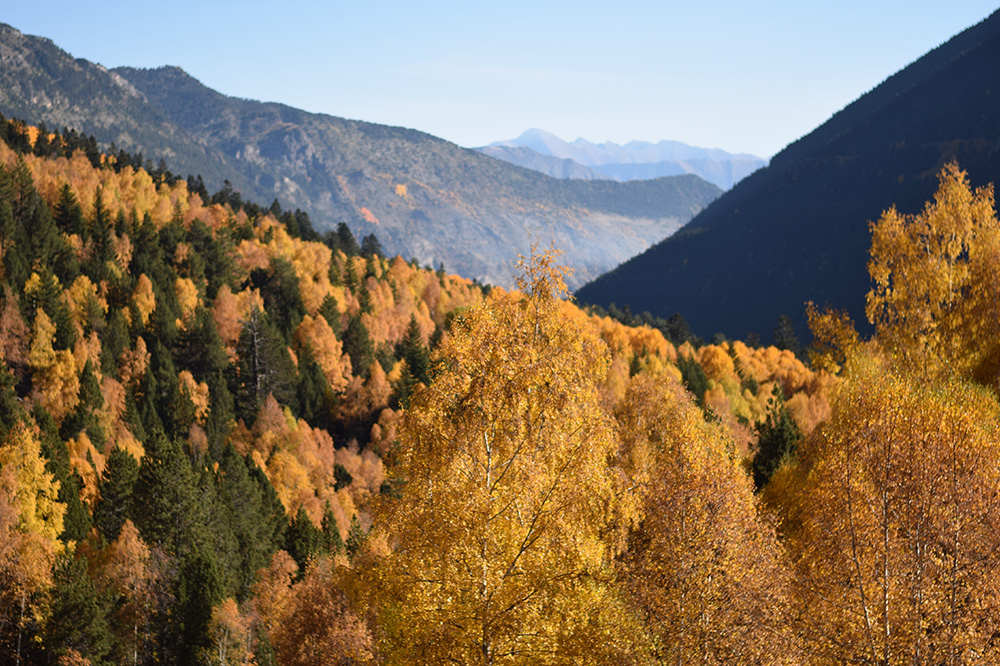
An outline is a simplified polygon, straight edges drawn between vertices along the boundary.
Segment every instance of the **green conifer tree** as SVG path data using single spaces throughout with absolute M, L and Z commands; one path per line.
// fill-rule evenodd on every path
M 108 619 L 109 605 L 107 597 L 100 594 L 87 572 L 87 560 L 82 557 L 75 557 L 71 554 L 64 554 L 55 568 L 55 576 L 50 613 L 43 636 L 45 651 L 55 659 L 65 655 L 72 649 L 89 659 L 91 664 L 105 664 L 114 646 L 114 637 L 110 629 Z
M 323 533 L 315 526 L 301 506 L 296 515 L 289 526 L 286 538 L 286 549 L 296 562 L 299 568 L 300 575 L 304 573 L 311 559 L 317 555 L 324 543 Z
M 343 349 L 350 357 L 355 374 L 367 378 L 374 355 L 374 346 L 367 330 L 359 315 L 354 315 L 349 321 L 343 337 Z
M 252 477 L 244 460 L 228 443 L 223 450 L 216 475 L 217 493 L 229 525 L 239 545 L 234 573 L 236 599 L 241 600 L 248 598 L 257 571 L 268 563 L 270 557 L 276 550 L 272 540 L 271 530 L 261 489 Z
M 340 533 L 338 525 L 329 503 L 327 501 L 321 526 L 324 546 L 327 552 L 332 556 L 342 553 L 346 549 Z
M 751 466 L 755 487 L 759 490 L 765 486 L 782 462 L 794 455 L 798 444 L 802 437 L 801 432 L 786 407 L 780 385 L 776 385 L 769 400 L 765 419 L 756 425 L 757 443 Z
M 185 556 L 192 551 L 197 544 L 205 543 L 206 524 L 199 505 L 196 483 L 189 460 L 177 442 L 169 439 L 161 429 L 151 432 L 145 443 L 145 451 L 132 495 L 143 499 L 131 503 L 131 516 L 143 539 L 147 544 L 160 546 L 174 556 Z
M 133 492 L 139 473 L 139 464 L 131 454 L 116 445 L 108 455 L 99 487 L 100 496 L 94 508 L 94 523 L 106 542 L 110 543 L 117 539 L 121 529 L 128 517 L 133 514 L 132 505 Z
M 256 482 L 260 490 L 262 505 L 261 514 L 267 526 L 265 532 L 270 538 L 270 553 L 285 547 L 286 535 L 289 525 L 289 521 L 284 506 L 273 487 L 265 472 L 256 465 L 251 456 L 247 455 L 244 459 L 251 478 Z
M 351 524 L 348 533 L 348 537 L 346 543 L 346 550 L 349 556 L 353 558 L 360 550 L 363 545 L 367 535 L 360 523 L 356 514 L 352 518 Z

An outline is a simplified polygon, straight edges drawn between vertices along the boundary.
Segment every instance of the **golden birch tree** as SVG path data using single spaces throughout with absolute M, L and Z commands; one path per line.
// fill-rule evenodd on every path
M 616 413 L 621 440 L 622 461 L 640 505 L 640 518 L 632 530 L 627 551 L 621 556 L 622 580 L 653 637 L 656 661 L 671 664 L 796 664 L 796 654 L 785 628 L 789 575 L 772 526 L 759 517 L 752 482 L 732 453 L 733 446 L 719 425 L 707 422 L 680 382 L 641 375 L 634 377 Z
M 990 392 L 955 379 L 939 384 L 893 370 L 884 360 L 857 356 L 848 361 L 849 378 L 835 400 L 833 419 L 800 446 L 798 469 L 781 471 L 769 491 L 784 506 L 789 545 L 796 558 L 799 628 L 813 664 L 946 664 L 995 663 L 1000 657 L 996 638 L 1000 629 L 1000 442 L 997 401 Z
M 1000 359 L 1000 223 L 995 216 L 993 186 L 971 189 L 966 173 L 952 162 L 940 170 L 938 192 L 919 215 L 904 215 L 891 208 L 872 226 L 871 256 L 868 267 L 874 286 L 867 296 L 866 314 L 877 329 L 878 339 L 897 357 L 926 374 L 937 375 L 943 372 L 977 377 L 983 383 L 997 384 Z
M 593 331 L 574 329 L 560 313 L 566 287 L 550 253 L 524 260 L 523 294 L 494 290 L 483 305 L 470 310 L 441 345 L 438 371 L 430 387 L 416 391 L 399 432 L 398 460 L 392 472 L 402 480 L 400 497 L 382 503 L 375 522 L 385 527 L 392 550 L 384 567 L 381 619 L 386 663 L 543 664 L 607 661 L 601 654 L 631 647 L 626 637 L 612 629 L 609 604 L 617 603 L 606 585 L 610 559 L 608 513 L 619 479 L 609 464 L 616 450 L 610 419 L 600 411 L 597 387 L 608 365 L 608 350 Z

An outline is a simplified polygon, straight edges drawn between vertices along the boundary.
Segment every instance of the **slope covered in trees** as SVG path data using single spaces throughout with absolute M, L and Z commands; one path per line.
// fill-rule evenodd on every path
M 117 164 L 115 156 L 35 152 L 64 140 L 8 121 L 0 149 L 0 354 L 0 662 L 20 664 L 678 664 L 991 663 L 997 659 L 1000 382 L 1000 233 L 991 188 L 974 189 L 957 165 L 940 171 L 938 194 L 917 216 L 888 211 L 873 226 L 868 313 L 877 334 L 864 341 L 844 312 L 809 308 L 816 342 L 808 365 L 790 351 L 721 340 L 711 345 L 671 344 L 659 330 L 589 313 L 565 298 L 564 272 L 552 250 L 524 257 L 518 289 L 507 291 L 381 256 L 370 237 L 360 247 L 347 230 L 309 241 L 294 214 L 204 200 L 186 182 Z
M 496 414 L 506 420 L 498 446 L 523 448 L 522 417 L 537 418 L 535 436 L 553 442 L 556 425 L 564 435 L 563 452 L 545 459 L 525 450 L 516 485 L 503 487 L 506 514 L 493 518 L 514 527 L 522 483 L 536 483 L 535 509 L 549 547 L 535 551 L 541 532 L 527 532 L 538 585 L 551 588 L 546 604 L 528 603 L 515 623 L 499 627 L 491 653 L 522 645 L 508 634 L 513 624 L 532 617 L 549 628 L 535 647 L 585 653 L 597 627 L 616 627 L 611 608 L 624 609 L 636 637 L 644 636 L 639 613 L 616 583 L 616 559 L 642 512 L 638 499 L 620 507 L 613 495 L 596 497 L 582 471 L 604 478 L 609 493 L 623 482 L 613 413 L 636 376 L 658 377 L 686 404 L 681 384 L 686 378 L 712 416 L 721 458 L 736 475 L 773 386 L 784 386 L 806 429 L 825 404 L 825 383 L 788 352 L 733 345 L 676 348 L 656 330 L 589 315 L 557 297 L 566 287 L 548 259 L 527 273 L 524 296 L 382 256 L 373 237 L 358 245 L 345 225 L 320 239 L 301 215 L 250 205 L 224 193 L 208 198 L 201 185 L 132 166 L 132 156 L 90 153 L 93 143 L 4 120 L 0 153 L 0 246 L 4 265 L 0 320 L 0 655 L 12 663 L 241 663 L 252 654 L 258 664 L 405 659 L 418 627 L 389 619 L 398 598 L 414 613 L 431 596 L 394 574 L 419 487 L 417 474 L 403 462 L 424 418 L 444 429 L 456 413 L 419 414 L 444 407 L 434 396 L 461 385 L 480 387 L 464 399 L 469 418 L 480 421 L 499 394 L 512 400 Z M 588 517 L 588 553 L 557 542 L 576 519 L 560 513 L 571 496 Z M 603 453 L 583 453 L 571 417 L 601 431 Z M 557 627 L 544 618 L 552 603 L 569 610 L 571 589 L 582 614 Z M 561 553 L 574 581 L 547 573 L 550 550 Z M 487 553 L 491 567 L 502 565 L 509 539 Z M 446 473 L 421 455 L 409 458 L 431 476 Z M 504 366 L 509 373 L 534 372 L 510 383 L 491 374 Z M 507 560 L 517 585 L 501 593 L 518 595 L 518 563 Z M 441 650 L 468 650 L 460 634 Z M 542 392 L 517 398 L 531 384 Z M 455 430 L 478 442 L 465 425 Z
M 442 261 L 449 270 L 496 284 L 511 285 L 517 254 L 529 252 L 531 232 L 554 236 L 577 274 L 570 283 L 580 285 L 669 235 L 721 193 L 718 188 L 693 175 L 631 183 L 561 181 L 483 155 L 418 131 L 310 113 L 279 104 L 228 97 L 208 88 L 177 67 L 109 70 L 59 50 L 52 42 L 0 24 L 0 112 L 54 128 L 69 127 L 131 152 L 164 158 L 166 167 L 179 174 L 200 174 L 214 191 L 227 182 L 246 199 L 265 203 L 277 199 L 284 208 L 304 210 L 322 231 L 344 222 L 361 235 L 377 232 L 387 251 L 437 267 Z
M 937 169 L 956 158 L 979 184 L 1000 180 L 1000 162 L 995 148 L 998 76 L 995 64 L 1000 56 L 1000 14 L 994 14 L 911 64 L 830 118 L 826 123 L 777 154 L 769 165 L 737 184 L 672 237 L 577 291 L 581 301 L 607 306 L 612 302 L 665 317 L 679 311 L 699 335 L 747 336 L 748 331 L 767 336 L 782 313 L 791 317 L 800 336 L 806 332 L 804 306 L 806 300 L 846 309 L 855 320 L 863 322 L 867 276 L 868 225 L 893 203 L 903 212 L 915 212 L 934 191 Z

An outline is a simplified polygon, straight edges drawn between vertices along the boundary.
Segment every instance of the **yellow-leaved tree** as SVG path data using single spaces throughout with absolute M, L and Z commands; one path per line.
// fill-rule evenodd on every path
M 798 663 L 786 625 L 790 578 L 773 527 L 759 517 L 751 479 L 741 467 L 721 424 L 707 422 L 683 386 L 676 380 L 640 374 L 634 377 L 616 413 L 620 434 L 622 463 L 640 505 L 639 517 L 621 559 L 622 579 L 653 638 L 653 654 L 660 664 L 785 664 Z
M 835 399 L 832 419 L 800 445 L 798 466 L 779 471 L 768 490 L 770 503 L 782 506 L 790 549 L 796 560 L 799 632 L 816 663 L 894 664 L 899 663 L 932 664 L 996 663 L 1000 656 L 996 638 L 1000 629 L 1000 501 L 1000 408 L 991 392 L 959 379 L 927 382 L 923 375 L 897 369 L 879 357 L 859 352 L 847 360 L 847 379 Z
M 971 189 L 966 173 L 950 162 L 939 173 L 939 189 L 920 215 L 902 215 L 893 206 L 872 226 L 871 257 L 868 266 L 874 285 L 867 298 L 866 315 L 876 327 L 879 341 L 904 362 L 928 375 L 957 374 L 996 386 L 1000 369 L 1000 223 L 995 216 L 993 186 Z
M 0 446 L 0 663 L 20 663 L 23 649 L 23 631 L 30 621 L 40 622 L 45 603 L 44 594 L 52 585 L 52 564 L 64 547 L 58 537 L 62 533 L 65 505 L 57 501 L 59 484 L 46 469 L 36 429 L 21 422 L 15 425 Z
M 597 386 L 607 369 L 608 351 L 593 331 L 574 328 L 560 311 L 566 288 L 552 253 L 536 254 L 522 262 L 521 294 L 497 290 L 454 325 L 439 349 L 437 372 L 431 386 L 416 392 L 404 417 L 393 474 L 402 481 L 398 498 L 382 501 L 375 523 L 384 527 L 392 551 L 382 567 L 384 596 L 381 600 L 382 652 L 389 664 L 533 664 L 606 662 L 634 648 L 628 635 L 615 625 L 628 616 L 608 582 L 612 554 L 609 519 L 620 476 L 610 464 L 617 449 L 610 418 L 600 410 Z

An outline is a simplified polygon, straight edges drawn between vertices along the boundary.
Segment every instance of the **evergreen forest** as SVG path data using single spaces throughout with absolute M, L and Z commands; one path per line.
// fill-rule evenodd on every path
M 319 234 L 305 213 L 245 201 L 230 185 L 211 195 L 198 175 L 182 178 L 125 151 L 99 151 L 94 138 L 0 118 L 0 551 L 0 663 L 33 665 L 582 664 L 987 664 L 1000 662 L 1000 237 L 992 187 L 974 188 L 956 163 L 941 166 L 937 194 L 919 211 L 886 210 L 872 225 L 865 337 L 845 313 L 804 303 L 813 338 L 807 351 L 784 333 L 781 348 L 719 338 L 708 344 L 690 336 L 683 321 L 581 307 L 569 296 L 557 248 L 537 248 L 521 259 L 516 289 L 504 290 L 385 254 L 374 234 L 358 241 L 346 224 Z

